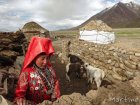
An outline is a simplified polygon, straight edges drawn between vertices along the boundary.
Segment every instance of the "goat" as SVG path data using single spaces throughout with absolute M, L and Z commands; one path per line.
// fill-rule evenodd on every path
M 81 65 L 85 63 L 82 61 L 83 60 L 78 57 L 78 56 L 70 54 L 68 55 L 69 61 L 70 63 L 74 63 L 79 62 Z
M 66 66 L 66 77 L 69 82 L 70 82 L 70 77 L 71 73 L 75 73 L 77 76 L 78 77 L 80 78 L 81 76 L 81 72 L 82 74 L 81 69 L 81 64 L 78 62 L 74 63 L 68 63 Z
M 102 70 L 98 68 L 94 67 L 87 63 L 84 63 L 84 67 L 86 70 L 88 82 L 89 83 L 93 84 L 93 78 L 95 83 L 96 83 L 97 89 L 100 87 L 102 80 L 105 76 L 105 72 Z

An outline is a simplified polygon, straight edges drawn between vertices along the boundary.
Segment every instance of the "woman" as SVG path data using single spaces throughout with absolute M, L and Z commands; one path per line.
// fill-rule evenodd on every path
M 31 105 L 35 105 L 44 101 L 45 100 L 55 101 L 56 99 L 60 97 L 60 92 L 58 80 L 56 79 L 56 75 L 54 70 L 53 70 L 49 60 L 50 56 L 54 53 L 54 49 L 53 49 L 51 40 L 47 38 L 35 37 L 33 37 L 30 43 L 26 54 L 25 57 L 23 65 L 19 78 L 15 94 L 15 100 L 17 104 L 18 105 L 28 105 L 27 102 L 32 102 Z M 30 101 L 27 101 L 28 100 Z

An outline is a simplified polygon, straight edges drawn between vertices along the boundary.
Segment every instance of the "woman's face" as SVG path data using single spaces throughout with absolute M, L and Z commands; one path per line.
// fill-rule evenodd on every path
M 36 65 L 40 68 L 43 69 L 46 67 L 47 63 L 48 59 L 49 60 L 47 55 L 45 54 L 40 54 L 40 56 L 39 54 L 35 60 Z

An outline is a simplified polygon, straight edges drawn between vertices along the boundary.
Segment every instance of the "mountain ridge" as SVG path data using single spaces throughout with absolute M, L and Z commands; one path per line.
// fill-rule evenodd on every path
M 78 26 L 68 29 L 69 30 L 76 30 L 85 25 L 89 22 L 93 20 L 101 20 L 111 27 L 114 28 L 136 28 L 140 27 L 140 5 L 133 2 L 126 3 L 118 2 L 118 3 L 111 7 L 107 8 L 106 8 L 100 12 L 94 15 L 84 22 Z
M 110 27 L 115 28 L 130 27 L 131 27 L 131 24 L 129 24 L 134 22 L 132 21 L 136 21 L 140 16 L 138 12 L 140 12 L 133 9 L 135 8 L 132 9 L 132 6 L 131 8 L 125 5 L 128 5 L 128 2 L 127 4 L 125 4 L 120 2 L 114 5 L 114 6 L 103 13 L 102 12 L 102 11 L 97 14 L 93 16 L 85 22 L 85 23 L 89 21 L 94 19 L 98 19 L 103 21 L 109 25 Z M 137 25 L 133 25 L 132 27 L 136 27 L 139 25 L 135 24 Z M 130 2 L 129 4 L 131 3 L 132 5 L 132 2 Z M 140 8 L 140 7 L 138 4 L 139 8 Z

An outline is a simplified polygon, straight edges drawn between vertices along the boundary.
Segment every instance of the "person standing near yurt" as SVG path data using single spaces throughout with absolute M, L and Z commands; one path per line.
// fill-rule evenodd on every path
M 19 78 L 16 89 L 15 94 L 15 101 L 17 105 L 28 105 L 28 102 L 30 102 L 30 105 L 35 105 L 44 101 L 45 100 L 49 100 L 53 102 L 54 101 L 60 97 L 60 93 L 59 82 L 57 78 L 54 70 L 52 67 L 49 59 L 54 52 L 54 48 L 53 48 L 51 40 L 49 38 L 37 37 L 32 37 L 31 41 L 30 41 L 28 49 L 26 54 L 25 57 L 23 65 Z

